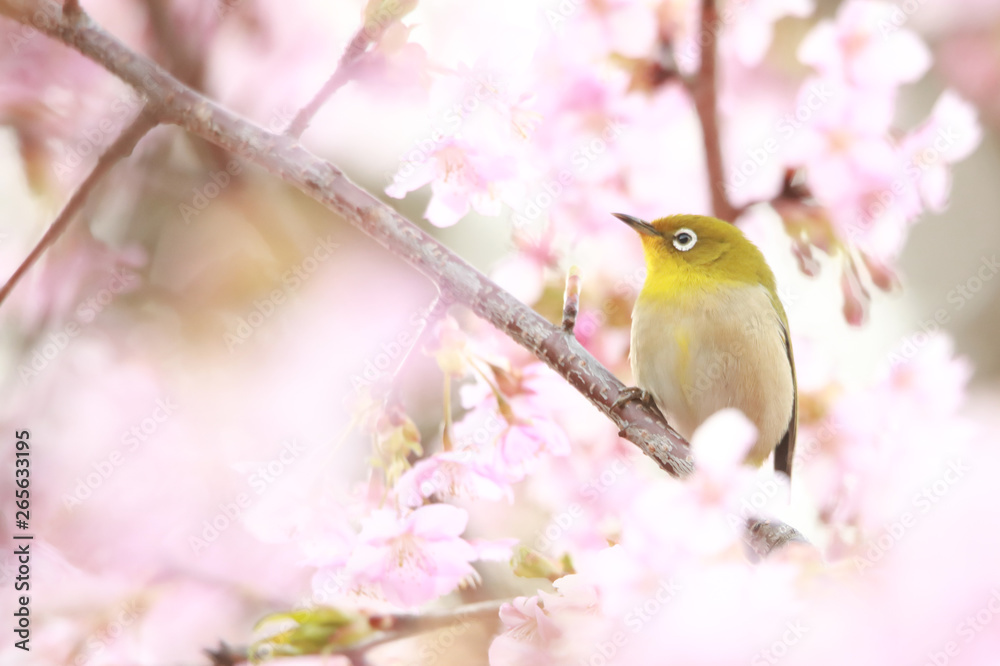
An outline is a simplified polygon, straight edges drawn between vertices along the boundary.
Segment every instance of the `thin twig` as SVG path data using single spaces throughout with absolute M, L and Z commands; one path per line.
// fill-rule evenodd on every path
M 132 122 L 107 149 L 100 157 L 92 171 L 77 188 L 46 232 L 28 255 L 0 289 L 0 305 L 2 305 L 14 288 L 29 270 L 34 266 L 45 251 L 49 247 L 66 231 L 80 209 L 107 172 L 121 159 L 130 155 L 136 144 L 158 123 L 148 114 L 140 110 L 139 114 Z
M 211 44 L 206 38 L 192 39 L 178 26 L 171 11 L 171 0 L 145 0 L 144 4 L 148 17 L 149 26 L 153 39 L 155 57 L 175 76 L 188 87 L 201 91 L 204 87 L 205 66 L 208 60 L 204 52 Z M 204 142 L 194 137 L 189 137 L 191 146 L 209 170 L 225 170 L 229 159 L 227 153 L 216 145 Z
M 378 645 L 423 633 L 476 621 L 497 620 L 500 607 L 512 599 L 500 599 L 468 604 L 454 608 L 417 614 L 400 614 L 390 616 L 391 630 L 375 636 L 352 648 L 352 651 L 367 650 Z
M 713 215 L 720 219 L 732 222 L 737 218 L 737 211 L 728 199 L 725 189 L 725 175 L 721 149 L 717 102 L 717 33 L 721 27 L 715 0 L 702 0 L 699 33 L 699 42 L 702 46 L 699 67 L 695 76 L 685 82 L 695 105 L 702 129 L 703 143 L 712 205 Z
M 579 303 L 581 287 L 581 276 L 579 267 L 574 265 L 570 267 L 567 275 L 564 299 L 562 326 L 563 331 L 569 334 L 573 334 L 579 310 Z
M 404 352 L 397 366 L 388 379 L 391 388 L 396 386 L 397 381 L 408 361 L 413 355 L 414 350 L 418 349 L 435 323 L 446 315 L 453 302 L 448 291 L 438 293 L 430 305 L 420 317 L 413 331 L 413 342 Z
M 342 55 L 334 72 L 313 99 L 301 109 L 289 124 L 284 133 L 294 138 L 299 138 L 306 129 L 314 116 L 332 95 L 353 78 L 359 64 L 373 44 L 378 44 L 387 28 L 413 7 L 404 3 L 401 13 L 384 17 L 368 17 L 354 35 Z
M 209 657 L 213 666 L 237 666 L 248 661 L 248 650 L 244 648 L 235 648 L 224 642 L 220 642 L 219 647 L 215 649 L 206 648 L 202 651 Z
M 361 58 L 372 41 L 362 26 L 354 36 L 349 45 L 342 55 L 337 67 L 334 72 L 315 96 L 296 115 L 285 130 L 285 134 L 298 139 L 306 129 L 314 116 L 331 96 L 352 78 L 354 66 Z
M 185 39 L 178 32 L 173 23 L 168 0 L 144 0 L 149 19 L 149 27 L 155 38 L 155 43 L 162 55 L 158 60 L 165 63 L 166 68 L 185 84 L 197 90 L 201 90 L 206 60 L 200 47 L 205 43 L 197 39 Z
M 138 141 L 158 123 L 143 109 L 101 156 L 92 171 L 76 190 L 47 231 L 15 272 L 0 289 L 0 307 L 24 276 L 38 261 L 47 248 L 54 244 L 68 228 L 76 214 L 105 175 L 118 161 L 130 155 Z M 202 60 L 183 47 L 169 27 L 169 15 L 162 0 L 148 0 L 146 4 L 156 41 L 168 55 L 171 67 L 185 84 L 199 89 L 203 68 Z M 63 16 L 75 21 L 83 11 L 77 0 L 65 0 L 62 6 Z
M 329 653 L 333 655 L 345 655 L 353 660 L 363 659 L 368 651 L 386 643 L 414 636 L 419 634 L 478 621 L 497 620 L 500 607 L 512 600 L 502 599 L 468 604 L 454 608 L 417 614 L 401 613 L 370 617 L 372 624 L 387 628 L 355 644 Z M 223 642 L 214 650 L 205 649 L 214 666 L 235 666 L 249 661 L 249 648 L 235 648 Z

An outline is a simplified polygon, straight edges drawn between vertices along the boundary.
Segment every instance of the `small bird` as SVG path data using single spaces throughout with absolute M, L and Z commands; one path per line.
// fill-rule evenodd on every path
M 679 433 L 689 440 L 696 429 L 715 412 L 728 407 L 739 408 L 758 429 L 758 440 L 746 456 L 747 463 L 760 467 L 774 449 L 774 469 L 791 477 L 797 426 L 797 393 L 793 356 L 786 314 L 777 294 L 775 278 L 759 249 L 735 226 L 715 218 L 693 215 L 678 215 L 647 222 L 630 215 L 613 214 L 641 234 L 648 274 L 633 309 L 630 360 L 636 387 L 628 390 L 618 401 L 633 399 L 652 400 Z

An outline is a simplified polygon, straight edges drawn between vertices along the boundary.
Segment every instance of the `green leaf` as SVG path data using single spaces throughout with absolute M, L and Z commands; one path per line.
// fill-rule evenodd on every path
M 277 613 L 266 616 L 255 625 L 254 632 L 259 638 L 252 643 L 249 650 L 251 661 L 256 664 L 274 657 L 326 654 L 351 648 L 376 633 L 367 615 L 361 612 L 330 607 L 316 607 L 288 612 Z

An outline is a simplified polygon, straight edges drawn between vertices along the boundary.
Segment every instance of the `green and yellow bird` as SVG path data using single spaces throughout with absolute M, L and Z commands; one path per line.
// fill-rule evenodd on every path
M 786 314 L 777 294 L 775 278 L 759 249 L 734 225 L 708 216 L 678 215 L 647 222 L 627 214 L 613 214 L 641 234 L 648 274 L 633 309 L 630 358 L 634 379 L 641 397 L 653 400 L 674 428 L 687 439 L 713 413 L 728 407 L 739 408 L 758 429 L 758 440 L 748 453 L 745 461 L 759 467 L 774 450 L 774 468 L 791 476 L 797 427 L 797 393 L 793 356 Z

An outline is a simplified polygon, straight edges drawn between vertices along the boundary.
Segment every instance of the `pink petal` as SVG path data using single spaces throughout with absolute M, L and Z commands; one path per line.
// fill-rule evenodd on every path
M 468 520 L 468 514 L 464 509 L 446 504 L 434 504 L 418 508 L 409 518 L 410 530 L 414 535 L 429 539 L 435 539 L 451 537 L 457 537 L 465 530 Z
M 932 112 L 932 123 L 939 128 L 941 139 L 940 144 L 944 146 L 943 154 L 946 161 L 952 163 L 962 160 L 972 153 L 982 140 L 982 129 L 977 120 L 977 112 L 975 107 L 961 98 L 951 90 L 946 90 L 937 101 Z
M 437 227 L 446 228 L 454 225 L 469 212 L 470 202 L 468 197 L 441 186 L 435 181 L 433 187 L 434 193 L 425 212 L 425 218 Z
M 800 61 L 815 68 L 821 72 L 828 72 L 833 69 L 836 61 L 835 57 L 839 50 L 837 42 L 837 32 L 834 23 L 829 20 L 821 20 L 806 36 L 800 44 L 797 55 Z
M 947 207 L 951 185 L 951 177 L 949 169 L 942 165 L 936 165 L 927 168 L 921 176 L 919 184 L 921 195 L 926 204 L 932 211 L 939 212 Z
M 467 541 L 475 551 L 475 560 L 500 561 L 506 561 L 510 559 L 512 555 L 512 548 L 518 544 L 519 540 L 515 538 L 510 538 L 506 539 L 489 540 L 483 539 L 471 539 Z
M 516 253 L 505 258 L 495 267 L 491 274 L 492 279 L 507 290 L 524 303 L 533 304 L 541 297 L 544 287 L 544 268 L 534 257 L 526 256 L 522 253 Z
M 397 517 L 396 512 L 387 509 L 373 511 L 362 523 L 362 528 L 358 538 L 363 541 L 374 542 L 383 541 L 397 536 L 403 532 L 404 527 Z
M 741 465 L 747 453 L 757 438 L 757 430 L 751 421 L 741 412 L 735 409 L 726 409 L 718 412 L 705 421 L 695 432 L 692 438 L 692 445 L 696 467 L 712 474 L 736 468 Z

